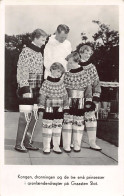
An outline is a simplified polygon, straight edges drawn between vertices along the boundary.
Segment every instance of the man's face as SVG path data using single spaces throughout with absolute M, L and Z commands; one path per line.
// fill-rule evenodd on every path
M 51 75 L 55 78 L 60 78 L 62 74 L 60 70 L 58 69 L 56 70 L 51 70 Z
M 40 47 L 45 44 L 46 39 L 47 38 L 42 36 L 37 39 L 36 37 L 34 41 L 37 45 L 38 46 Z
M 67 39 L 68 35 L 69 34 L 67 34 L 63 31 L 62 30 L 59 34 L 58 31 L 56 31 L 56 39 L 61 43 L 62 43 Z

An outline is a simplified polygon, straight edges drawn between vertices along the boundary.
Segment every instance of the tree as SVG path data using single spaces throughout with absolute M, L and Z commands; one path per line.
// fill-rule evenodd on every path
M 96 33 L 92 36 L 95 42 L 96 41 L 102 41 L 102 44 L 107 47 L 108 47 L 108 49 L 114 46 L 118 46 L 119 44 L 119 35 L 118 31 L 112 30 L 111 31 L 109 25 L 107 25 L 98 21 L 93 20 L 92 22 L 98 25 L 99 28 L 97 33 Z
M 101 21 L 97 21 L 93 20 L 92 22 L 95 24 L 97 24 L 99 28 L 98 27 L 98 32 L 97 32 L 92 36 L 94 40 L 94 47 L 95 51 L 93 56 L 94 64 L 96 65 L 98 73 L 99 73 L 100 80 L 109 81 L 118 81 L 119 71 L 119 35 L 118 31 L 112 30 L 111 31 L 110 26 L 100 22 Z
M 84 43 L 87 43 L 85 42 L 89 39 L 88 38 L 85 33 L 82 32 L 81 34 L 81 38 Z

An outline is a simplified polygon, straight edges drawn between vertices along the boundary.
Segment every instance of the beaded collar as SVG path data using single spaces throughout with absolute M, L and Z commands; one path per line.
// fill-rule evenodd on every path
M 85 62 L 81 62 L 80 60 L 79 65 L 84 66 L 86 66 L 90 64 L 91 63 L 92 63 L 91 57 L 89 60 Z
M 53 78 L 49 76 L 47 78 L 48 81 L 55 82 L 59 82 L 60 80 L 60 78 Z
M 75 69 L 71 69 L 70 72 L 73 73 L 77 73 L 83 70 L 83 67 L 79 67 Z
M 28 47 L 36 52 L 42 52 L 40 47 L 37 46 L 32 43 L 31 42 L 28 46 Z

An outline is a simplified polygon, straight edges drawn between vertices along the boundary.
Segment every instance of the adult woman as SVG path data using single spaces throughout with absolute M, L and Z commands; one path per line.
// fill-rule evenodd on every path
M 43 79 L 43 57 L 41 53 L 41 46 L 45 44 L 46 39 L 47 35 L 42 29 L 36 29 L 32 34 L 32 43 L 30 44 L 22 50 L 21 54 L 20 54 L 17 66 L 17 76 L 18 88 L 19 100 L 20 104 L 19 107 L 20 115 L 18 124 L 18 128 L 16 142 L 15 150 L 22 152 L 27 152 L 27 149 L 32 150 L 37 150 L 39 149 L 31 145 L 31 141 L 34 130 L 37 120 L 37 98 L 39 94 L 39 90 L 41 86 Z

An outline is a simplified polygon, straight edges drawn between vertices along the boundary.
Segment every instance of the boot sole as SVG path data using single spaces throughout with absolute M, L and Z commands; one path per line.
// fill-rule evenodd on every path
M 31 147 L 26 147 L 26 149 L 34 151 L 38 151 L 39 149 L 40 148 L 35 149 L 29 148 Z
M 15 150 L 23 153 L 27 153 L 29 151 L 27 150 L 23 150 L 15 148 L 14 147 Z
M 43 150 L 43 154 L 50 154 L 50 152 L 44 152 Z
M 71 151 L 72 150 L 68 151 L 64 149 L 63 149 L 66 153 L 70 153 Z
M 62 152 L 58 152 L 53 150 L 54 153 L 58 154 L 62 154 Z
M 97 149 L 90 147 L 91 150 L 100 151 L 103 149 Z
M 81 149 L 79 150 L 74 150 L 73 148 L 73 151 L 78 153 L 79 151 L 80 153 Z

